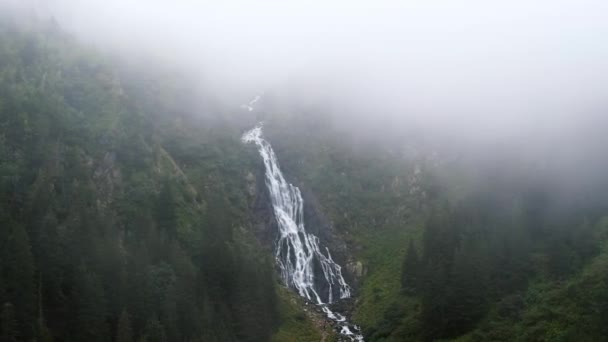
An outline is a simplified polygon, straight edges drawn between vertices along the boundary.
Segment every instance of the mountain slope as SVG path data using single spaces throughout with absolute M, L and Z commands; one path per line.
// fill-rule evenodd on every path
M 81 46 L 52 23 L 33 20 L 15 21 L 3 16 L 0 21 L 0 238 L 0 334 L 4 340 L 116 341 L 268 341 L 282 323 L 293 319 L 281 307 L 287 299 L 278 296 L 277 281 L 271 256 L 251 233 L 256 217 L 247 188 L 246 174 L 258 168 L 257 160 L 239 143 L 240 128 L 230 126 L 208 106 L 204 114 L 193 113 L 192 96 L 176 86 L 173 78 L 162 73 L 129 71 Z M 316 334 L 316 327 L 306 325 L 304 329 Z
M 362 145 L 362 138 L 346 135 L 338 122 L 323 121 L 321 115 L 310 117 L 302 113 L 289 118 L 269 118 L 266 129 L 284 169 L 299 187 L 311 189 L 329 220 L 346 242 L 352 258 L 360 264 L 361 275 L 356 295 L 355 322 L 361 325 L 368 341 L 438 340 L 507 341 L 603 340 L 605 334 L 603 261 L 604 257 L 606 204 L 605 183 L 600 179 L 588 179 L 584 182 L 555 176 L 556 171 L 542 166 L 552 164 L 551 156 L 514 159 L 494 154 L 460 155 L 445 148 L 436 153 L 413 141 L 398 140 L 390 145 L 370 138 Z

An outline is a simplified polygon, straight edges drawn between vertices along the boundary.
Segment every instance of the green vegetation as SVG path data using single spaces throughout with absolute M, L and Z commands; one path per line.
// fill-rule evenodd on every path
M 415 227 L 407 229 L 401 229 L 392 231 L 388 231 L 384 234 L 375 234 L 371 232 L 363 236 L 362 241 L 365 241 L 361 258 L 366 261 L 369 269 L 369 274 L 364 280 L 363 286 L 357 296 L 359 300 L 359 305 L 355 317 L 356 321 L 364 326 L 374 326 L 380 324 L 383 318 L 383 314 L 393 305 L 395 297 L 398 297 L 401 292 L 401 286 L 400 279 L 394 275 L 400 274 L 403 255 L 403 245 L 407 239 L 416 232 Z
M 266 128 L 284 168 L 298 185 L 311 188 L 332 223 L 346 241 L 352 254 L 365 265 L 366 271 L 358 290 L 354 321 L 362 326 L 369 341 L 438 340 L 486 341 L 592 341 L 603 340 L 606 335 L 604 313 L 606 291 L 605 264 L 606 220 L 602 218 L 608 211 L 604 203 L 588 192 L 581 196 L 579 189 L 566 194 L 558 192 L 561 184 L 537 177 L 533 165 L 497 165 L 485 169 L 473 161 L 456 159 L 438 169 L 430 160 L 400 157 L 384 145 L 371 142 L 362 149 L 353 148 L 356 144 L 329 124 L 319 125 L 316 117 L 311 120 L 293 117 L 287 123 L 278 121 Z
M 226 114 L 211 101 L 202 106 L 186 80 L 158 71 L 132 70 L 86 50 L 52 23 L 25 20 L 18 25 L 9 18 L 0 17 L 0 341 L 333 341 L 336 334 L 294 294 L 278 285 L 271 253 L 253 235 L 256 216 L 246 175 L 261 166 L 256 154 L 238 140 L 246 122 Z M 267 134 L 289 179 L 312 194 L 354 260 L 363 263 L 352 321 L 361 325 L 368 341 L 600 341 L 608 334 L 608 209 L 602 189 L 565 190 L 541 176 L 534 163 L 500 164 L 483 170 L 475 161 L 447 156 L 441 165 L 428 153 L 409 154 L 397 143 L 350 136 L 318 115 L 273 116 L 265 112 Z
M 331 342 L 335 338 L 335 334 L 328 325 L 325 329 L 322 325 L 324 321 L 321 320 L 318 313 L 316 318 L 314 312 L 303 312 L 304 302 L 299 296 L 283 287 L 279 287 L 280 301 L 279 312 L 283 323 L 280 328 L 272 337 L 271 341 L 276 342 L 306 342 L 319 341 L 323 340 L 327 342 Z M 313 322 L 317 322 L 316 326 Z
M 258 165 L 239 142 L 239 129 L 229 127 L 213 115 L 191 116 L 182 90 L 171 86 L 171 77 L 124 71 L 81 47 L 52 23 L 25 20 L 17 24 L 2 16 L 0 23 L 0 330 L 1 341 L 268 341 L 282 320 L 272 260 L 248 230 L 253 213 L 249 210 L 245 173 Z M 163 87 L 150 80 L 158 78 Z

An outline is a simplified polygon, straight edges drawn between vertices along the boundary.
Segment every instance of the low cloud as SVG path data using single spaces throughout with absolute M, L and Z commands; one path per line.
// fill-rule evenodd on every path
M 510 140 L 514 143 L 560 142 L 562 136 L 578 141 L 591 139 L 589 134 L 606 115 L 608 95 L 608 2 L 599 0 L 556 0 L 492 2 L 467 0 L 455 1 L 319 1 L 248 1 L 74 0 L 14 1 L 24 7 L 29 6 L 41 14 L 54 16 L 61 26 L 86 41 L 108 51 L 141 56 L 175 66 L 204 81 L 210 91 L 252 96 L 263 91 L 283 92 L 290 88 L 292 97 L 305 101 L 330 103 L 334 115 L 355 126 L 419 127 L 432 133 L 471 141 Z

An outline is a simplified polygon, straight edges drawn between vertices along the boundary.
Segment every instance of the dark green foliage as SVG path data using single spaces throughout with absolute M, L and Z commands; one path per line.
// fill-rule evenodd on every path
M 172 237 L 176 237 L 177 221 L 176 205 L 171 184 L 169 180 L 165 180 L 161 188 L 157 204 L 155 211 L 156 215 L 156 220 L 159 230 L 165 234 Z
M 456 252 L 455 258 L 451 274 L 450 281 L 447 285 L 448 289 L 448 302 L 447 311 L 450 318 L 449 319 L 446 329 L 450 334 L 458 335 L 468 331 L 473 328 L 478 321 L 485 314 L 487 297 L 485 292 L 488 284 L 484 279 L 485 275 L 482 269 L 480 254 L 471 246 L 465 245 Z
M 573 301 L 551 301 L 566 294 L 561 282 L 576 276 L 577 272 L 597 254 L 600 240 L 593 240 L 602 234 L 597 225 L 590 224 L 584 210 L 558 214 L 563 218 L 558 222 L 554 221 L 553 205 L 537 193 L 521 192 L 516 187 L 497 193 L 483 190 L 464 199 L 458 205 L 438 204 L 429 215 L 422 238 L 422 255 L 419 262 L 411 239 L 403 260 L 402 283 L 404 294 L 391 308 L 400 308 L 400 302 L 407 303 L 410 295 L 420 299 L 419 312 L 412 305 L 408 311 L 386 311 L 379 325 L 369 330 L 372 341 L 385 339 L 396 340 L 401 336 L 416 340 L 452 339 L 465 335 L 472 340 L 512 340 L 516 337 L 527 341 L 546 340 L 598 340 L 604 334 L 599 328 L 603 311 L 580 310 L 585 305 L 581 295 L 572 291 Z M 551 290 L 535 294 L 533 301 L 523 299 L 522 294 L 535 288 L 530 284 L 533 280 L 540 281 Z M 603 303 L 603 291 L 598 291 L 602 284 L 592 290 L 596 300 Z M 568 324 L 583 324 L 588 326 L 584 333 L 570 328 Z M 504 196 L 519 199 L 505 201 Z M 550 322 L 554 319 L 559 320 L 559 325 Z
M 174 81 L 147 71 L 140 74 L 123 70 L 85 50 L 51 24 L 33 20 L 16 23 L 0 13 L 0 306 L 0 334 L 4 341 L 244 341 L 268 341 L 279 321 L 273 265 L 246 228 L 253 214 L 249 212 L 244 175 L 253 165 L 239 139 L 239 130 L 223 126 L 219 120 L 191 115 L 188 99 L 197 97 L 174 87 L 155 88 Z M 158 76 L 158 84 L 147 80 Z
M 151 318 L 148 322 L 143 339 L 143 341 L 148 342 L 168 342 L 167 338 L 165 328 L 159 320 L 155 318 Z
M 133 342 L 133 332 L 129 315 L 124 309 L 121 314 L 117 325 L 117 329 L 115 341 L 118 342 Z
M 312 109 L 311 113 L 302 111 L 289 118 L 269 120 L 265 127 L 284 169 L 298 186 L 311 189 L 322 210 L 344 238 L 354 258 L 361 260 L 367 272 L 362 278 L 357 293 L 356 323 L 361 324 L 369 341 L 461 340 L 466 341 L 605 341 L 606 309 L 604 271 L 596 267 L 607 237 L 600 224 L 608 209 L 603 196 L 605 189 L 573 189 L 569 179 L 557 181 L 535 160 L 513 160 L 499 156 L 471 156 L 455 155 L 441 148 L 435 164 L 424 146 L 412 146 L 420 149 L 421 158 L 408 158 L 393 152 L 407 150 L 403 140 L 389 146 L 379 146 L 362 138 L 351 139 L 342 127 L 343 123 L 330 123 Z M 586 269 L 591 265 L 598 276 L 593 277 Z
M 251 235 L 250 223 L 252 216 L 244 174 L 260 164 L 237 139 L 244 128 L 195 103 L 198 96 L 186 85 L 176 88 L 171 77 L 118 68 L 82 49 L 54 25 L 27 21 L 25 30 L 0 13 L 0 307 L 0 336 L 3 341 L 278 341 L 321 338 L 288 298 L 278 299 L 272 261 Z M 458 172 L 448 167 L 450 175 L 435 174 L 433 160 L 418 157 L 404 158 L 400 141 L 387 148 L 336 132 L 315 113 L 271 122 L 266 128 L 286 173 L 303 189 L 309 190 L 365 271 L 359 285 L 356 318 L 372 341 L 435 340 L 459 339 L 467 341 L 601 341 L 608 335 L 608 291 L 605 204 L 593 206 L 551 193 L 552 183 L 527 175 L 532 163 L 521 178 L 504 176 L 517 171 L 504 164 L 474 174 L 468 182 L 457 179 Z
M 17 323 L 16 328 L 18 339 L 26 339 L 31 338 L 34 334 L 34 325 L 36 314 L 36 298 L 34 284 L 34 263 L 30 249 L 31 249 L 28 236 L 23 227 L 19 224 L 10 224 L 2 228 L 7 235 L 1 246 L 1 256 L 0 263 L 3 281 L 3 286 L 4 298 L 2 298 L 2 303 L 8 303 L 13 316 Z
M 19 337 L 19 333 L 17 323 L 17 319 L 15 315 L 15 311 L 13 306 L 10 302 L 6 302 L 2 307 L 0 314 L 0 320 L 1 324 L 0 329 L 0 341 L 5 342 L 14 342 L 18 341 Z
M 420 283 L 420 277 L 423 270 L 418 254 L 412 240 L 410 240 L 407 250 L 406 255 L 404 259 L 402 267 L 401 282 L 402 288 L 409 293 L 415 293 L 419 287 Z
M 72 331 L 71 335 L 74 340 L 99 341 L 109 341 L 109 330 L 106 323 L 106 302 L 103 289 L 100 281 L 97 275 L 87 270 L 81 266 L 74 275 L 74 281 L 75 286 L 71 294 L 73 318 L 73 322 L 71 326 Z

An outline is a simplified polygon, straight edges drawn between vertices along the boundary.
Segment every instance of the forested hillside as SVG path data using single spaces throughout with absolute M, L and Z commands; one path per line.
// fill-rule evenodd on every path
M 602 174 L 608 163 L 601 151 L 607 142 L 602 127 L 592 130 L 599 138 L 583 146 L 566 144 L 520 151 L 493 145 L 473 148 L 409 128 L 391 127 L 378 134 L 382 125 L 372 118 L 357 124 L 345 122 L 349 113 L 333 116 L 331 105 L 320 101 L 313 105 L 286 90 L 267 91 L 254 109 L 229 107 L 201 84 L 162 65 L 102 53 L 65 33 L 55 21 L 0 14 L 0 341 L 219 341 L 328 342 L 340 338 L 319 310 L 280 283 L 274 257 L 275 220 L 264 184 L 264 165 L 254 148 L 239 141 L 243 132 L 264 120 L 264 136 L 273 147 L 287 181 L 302 190 L 308 231 L 318 235 L 352 288 L 353 299 L 341 302 L 345 320 L 360 325 L 366 341 L 603 341 L 608 334 L 608 178 Z
M 608 230 L 605 177 L 571 178 L 554 176 L 552 155 L 533 155 L 536 159 L 512 159 L 493 150 L 473 157 L 454 153 L 453 149 L 420 145 L 411 140 L 387 144 L 385 139 L 370 139 L 361 144 L 361 137 L 347 135 L 329 121 L 319 125 L 319 116 L 294 115 L 289 122 L 267 127 L 285 169 L 301 184 L 312 189 L 332 223 L 347 240 L 349 249 L 364 266 L 354 320 L 361 325 L 369 341 L 423 341 L 446 340 L 472 341 L 597 341 L 606 338 L 608 281 L 606 265 Z M 586 174 L 585 165 L 602 162 L 603 157 L 591 154 L 578 154 L 576 174 Z
M 194 97 L 179 88 L 169 74 L 131 70 L 98 56 L 66 35 L 52 22 L 18 20 L 2 16 L 0 22 L 0 341 L 267 341 L 286 316 L 279 299 L 271 256 L 248 232 L 254 217 L 248 203 L 246 173 L 257 168 L 257 160 L 242 147 L 239 128 L 230 127 L 208 107 L 195 114 L 189 105 Z

